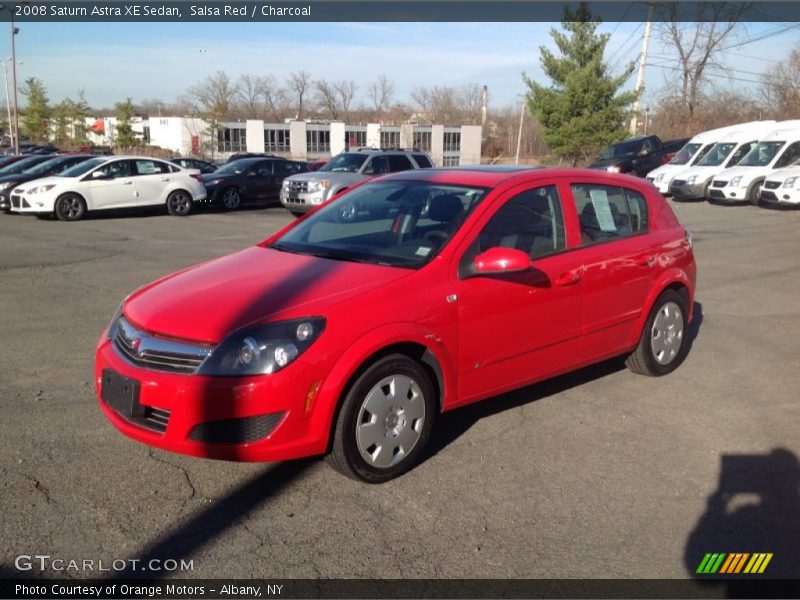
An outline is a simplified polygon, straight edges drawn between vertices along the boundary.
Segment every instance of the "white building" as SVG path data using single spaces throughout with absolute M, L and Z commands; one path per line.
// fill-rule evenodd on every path
M 381 147 L 416 148 L 430 154 L 437 166 L 471 165 L 480 164 L 482 128 L 476 125 L 451 126 L 406 124 L 399 126 L 389 126 L 380 124 L 350 125 L 340 122 L 318 122 L 296 121 L 285 123 L 265 123 L 260 120 L 220 123 L 214 140 L 209 125 L 200 119 L 177 117 L 151 117 L 149 121 L 149 143 L 183 155 L 204 155 L 208 158 L 225 158 L 235 152 L 265 152 L 302 160 L 326 159 L 349 148 L 366 147 Z

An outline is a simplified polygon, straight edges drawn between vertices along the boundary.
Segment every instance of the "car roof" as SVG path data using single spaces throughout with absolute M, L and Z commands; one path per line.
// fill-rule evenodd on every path
M 583 176 L 614 181 L 636 182 L 640 185 L 644 182 L 639 178 L 626 175 L 612 174 L 593 169 L 559 168 L 511 165 L 477 165 L 473 166 L 445 167 L 409 170 L 379 177 L 381 181 L 391 180 L 424 181 L 446 184 L 475 186 L 480 187 L 496 187 L 505 182 L 517 179 L 524 181 L 532 179 L 546 179 L 566 176 L 576 178 Z

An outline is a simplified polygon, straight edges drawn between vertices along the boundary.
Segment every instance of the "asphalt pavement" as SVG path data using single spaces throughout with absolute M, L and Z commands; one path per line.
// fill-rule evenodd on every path
M 169 454 L 128 440 L 107 423 L 96 404 L 92 376 L 95 342 L 124 295 L 141 285 L 180 268 L 250 246 L 292 220 L 283 208 L 262 208 L 226 213 L 207 211 L 181 219 L 160 214 L 99 216 L 71 223 L 0 214 L 0 512 L 0 569 L 4 575 L 94 577 L 107 575 L 96 571 L 19 571 L 19 556 L 48 555 L 54 559 L 104 561 L 164 559 L 191 561 L 192 570 L 148 574 L 156 577 L 407 578 L 687 578 L 707 552 L 774 552 L 767 574 L 800 577 L 800 336 L 800 212 L 775 212 L 755 207 L 719 207 L 701 203 L 674 206 L 682 222 L 693 231 L 699 272 L 691 350 L 685 363 L 672 375 L 657 379 L 634 375 L 618 359 L 447 414 L 438 422 L 429 458 L 407 475 L 382 486 L 370 486 L 341 477 L 318 459 L 271 464 L 228 463 Z

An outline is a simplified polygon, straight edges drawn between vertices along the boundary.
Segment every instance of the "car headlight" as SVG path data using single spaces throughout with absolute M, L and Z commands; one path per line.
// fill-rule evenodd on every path
M 325 319 L 320 317 L 310 318 L 264 324 L 244 329 L 231 334 L 219 344 L 203 362 L 196 372 L 201 375 L 232 376 L 271 374 L 287 366 L 309 348 L 325 328 Z
M 330 180 L 318 180 L 316 181 L 309 182 L 308 189 L 311 192 L 319 192 L 324 190 L 330 188 Z
M 697 179 L 697 175 L 693 175 L 689 177 L 688 177 L 686 181 L 687 186 L 688 185 L 693 185 L 696 181 Z
M 55 184 L 46 184 L 48 185 L 43 185 L 32 188 L 28 190 L 27 194 L 34 194 L 47 192 L 55 187 Z
M 607 172 L 612 173 L 620 173 L 621 170 L 619 166 L 615 165 L 613 165 L 606 168 Z
M 662 173 L 660 174 L 658 174 L 654 179 L 654 181 L 659 182 L 663 181 L 664 177 L 664 174 Z
M 730 186 L 733 187 L 739 186 L 740 183 L 742 179 L 742 176 L 736 176 L 731 179 L 729 183 Z
M 797 177 L 788 177 L 783 183 L 783 187 L 786 188 L 793 188 L 794 184 L 797 179 Z

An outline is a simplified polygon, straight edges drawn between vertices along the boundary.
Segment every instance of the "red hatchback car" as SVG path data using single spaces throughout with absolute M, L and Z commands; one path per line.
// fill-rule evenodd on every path
M 382 482 L 402 474 L 421 460 L 437 414 L 624 353 L 633 372 L 663 376 L 681 364 L 687 349 L 687 325 L 691 321 L 696 270 L 691 238 L 657 190 L 644 180 L 596 171 L 473 167 L 408 171 L 363 182 L 254 247 L 166 276 L 128 296 L 99 341 L 96 357 L 96 389 L 104 415 L 124 434 L 151 446 L 196 456 L 245 461 L 274 461 L 328 453 L 331 464 L 343 473 L 370 482 Z

